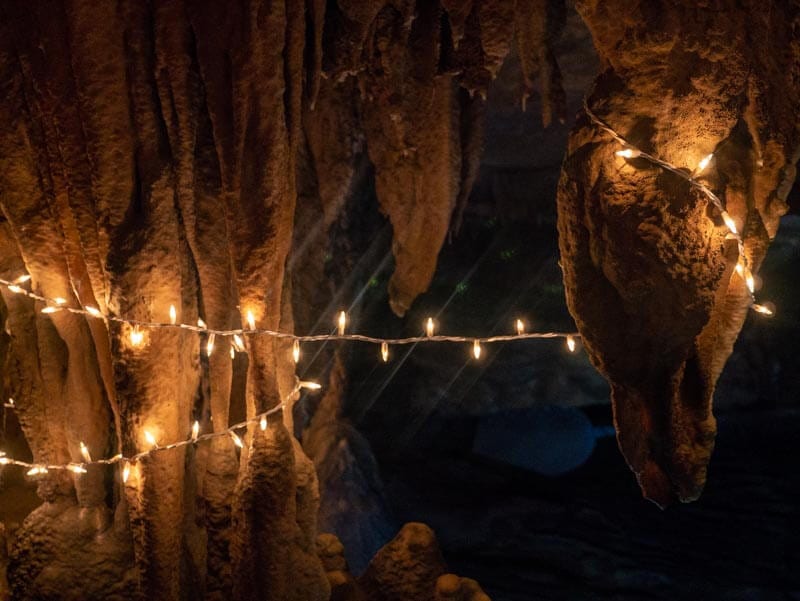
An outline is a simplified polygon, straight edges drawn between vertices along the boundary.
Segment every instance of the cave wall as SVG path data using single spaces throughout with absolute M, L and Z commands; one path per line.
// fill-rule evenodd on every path
M 319 299 L 296 299 L 309 280 L 287 275 L 287 267 L 316 261 L 289 253 L 294 246 L 318 255 L 329 228 L 369 170 L 381 210 L 390 220 L 394 270 L 389 287 L 392 309 L 400 316 L 429 283 L 452 217 L 465 202 L 477 166 L 485 88 L 513 48 L 526 66 L 526 95 L 537 75 L 542 83 L 544 121 L 562 113 L 559 73 L 547 44 L 558 32 L 563 4 L 511 2 L 279 2 L 29 3 L 6 0 L 0 3 L 0 245 L 0 271 L 10 279 L 29 273 L 31 291 L 114 316 L 166 323 L 173 305 L 180 323 L 203 321 L 214 329 L 240 327 L 250 312 L 259 328 L 293 330 L 294 315 L 310 316 Z M 280 421 L 264 432 L 251 431 L 240 455 L 229 440 L 155 453 L 134 464 L 126 484 L 117 469 L 92 465 L 85 476 L 53 472 L 39 476 L 38 493 L 43 501 L 14 536 L 7 578 L 14 599 L 221 599 L 326 599 L 330 586 L 314 546 L 318 500 L 314 470 Z M 162 443 L 185 439 L 195 418 L 205 432 L 276 406 L 293 388 L 289 348 L 270 337 L 249 337 L 246 352 L 229 359 L 229 341 L 217 339 L 214 354 L 207 356 L 204 337 L 175 327 L 145 331 L 142 345 L 131 344 L 129 325 L 62 311 L 43 316 L 40 303 L 2 289 L 5 320 L 3 375 L 36 463 L 81 461 L 80 441 L 98 458 L 147 449 L 146 430 Z M 320 223 L 321 244 L 310 244 L 293 223 Z

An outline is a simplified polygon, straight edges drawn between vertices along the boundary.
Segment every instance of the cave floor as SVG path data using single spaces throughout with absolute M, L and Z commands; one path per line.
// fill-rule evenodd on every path
M 719 434 L 704 495 L 696 502 L 661 510 L 643 498 L 613 439 L 602 440 L 587 464 L 563 477 L 547 478 L 481 459 L 466 453 L 435 453 L 386 457 L 381 460 L 389 500 L 400 521 L 422 521 L 434 527 L 451 570 L 478 580 L 494 601 L 527 601 L 543 599 L 665 599 L 800 600 L 800 519 L 797 514 L 800 477 L 796 464 L 800 411 L 780 412 L 737 412 L 719 419 Z

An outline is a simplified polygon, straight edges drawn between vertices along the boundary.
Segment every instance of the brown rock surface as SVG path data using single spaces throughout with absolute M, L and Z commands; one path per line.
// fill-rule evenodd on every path
M 640 160 L 627 161 L 613 154 L 621 146 L 583 117 L 572 134 L 558 192 L 560 244 L 568 304 L 594 363 L 610 381 L 619 443 L 646 496 L 661 505 L 696 499 L 702 489 L 716 429 L 711 407 L 714 386 L 747 313 L 748 297 L 743 280 L 735 274 L 736 243 L 725 239 L 727 231 L 715 209 L 677 177 Z M 796 35 L 800 16 L 797 3 L 726 3 L 712 8 L 689 2 L 663 4 L 583 1 L 578 8 L 589 27 L 604 67 L 588 100 L 596 113 L 635 145 L 678 166 L 693 169 L 704 155 L 715 152 L 715 164 L 702 176 L 741 226 L 748 258 L 758 267 L 786 209 L 784 202 L 797 160 L 800 38 Z

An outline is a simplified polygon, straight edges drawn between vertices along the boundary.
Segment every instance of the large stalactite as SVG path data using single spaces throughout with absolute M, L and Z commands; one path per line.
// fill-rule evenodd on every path
M 749 298 L 743 279 L 734 272 L 738 254 L 718 211 L 681 179 L 641 160 L 626 160 L 613 154 L 620 146 L 584 115 L 571 135 L 558 193 L 560 245 L 568 303 L 594 364 L 610 380 L 619 445 L 647 497 L 662 505 L 696 499 L 703 488 L 716 430 L 711 404 L 714 386 L 746 317 Z M 583 1 L 577 6 L 592 34 L 604 67 L 587 101 L 614 129 L 640 148 L 691 171 L 705 155 L 714 152 L 716 162 L 703 179 L 720 194 L 743 233 L 746 256 L 758 267 L 787 207 L 784 202 L 794 177 L 800 142 L 798 103 L 800 96 L 800 5 L 796 3 L 725 3 L 699 7 L 693 2 L 649 3 Z
M 239 328 L 250 311 L 258 327 L 285 330 L 328 318 L 323 259 L 337 218 L 370 198 L 362 189 L 373 182 L 380 210 L 391 222 L 394 269 L 389 288 L 391 308 L 400 317 L 429 285 L 446 235 L 458 222 L 477 171 L 487 88 L 510 52 L 518 54 L 524 78 L 521 102 L 538 86 L 544 123 L 564 117 L 564 93 L 552 46 L 564 22 L 565 2 L 517 0 L 343 0 L 199 2 L 0 1 L 0 276 L 11 278 L 27 271 L 36 292 L 127 318 L 166 322 L 171 304 L 185 324 L 201 318 L 214 329 Z M 315 539 L 319 499 L 315 472 L 293 434 L 288 414 L 237 454 L 230 440 L 154 454 L 136 465 L 126 486 L 112 470 L 95 465 L 83 476 L 47 475 L 39 481 L 40 505 L 17 532 L 7 571 L 13 599 L 329 599 L 392 598 L 485 600 L 476 583 L 444 573 L 440 560 L 423 567 L 412 555 L 440 558 L 431 534 L 421 526 L 409 526 L 378 556 L 359 583 Z M 696 497 L 714 438 L 709 406 L 713 385 L 744 318 L 746 295 L 732 274 L 731 249 L 702 201 L 663 174 L 615 159 L 610 141 L 583 119 L 573 134 L 559 192 L 560 233 L 568 299 L 591 356 L 612 384 L 621 447 L 649 496 L 659 502 Z M 579 6 L 606 66 L 589 101 L 615 128 L 675 163 L 692 165 L 706 152 L 718 153 L 713 183 L 745 226 L 746 246 L 758 264 L 775 229 L 796 158 L 799 57 L 797 3 L 695 10 L 693 3 L 663 3 L 663 15 L 649 14 L 653 3 L 586 2 Z M 233 362 L 225 339 L 208 358 L 196 333 L 175 329 L 147 330 L 143 346 L 131 346 L 128 326 L 63 312 L 42 316 L 41 305 L 3 289 L 2 372 L 36 462 L 79 461 L 81 440 L 97 458 L 146 448 L 145 429 L 164 442 L 185 439 L 195 418 L 209 431 L 275 406 L 294 389 L 289 347 L 268 337 L 253 337 Z M 780 44 L 783 53 L 757 54 L 746 33 L 763 45 Z M 346 390 L 346 376 L 337 372 L 337 390 Z

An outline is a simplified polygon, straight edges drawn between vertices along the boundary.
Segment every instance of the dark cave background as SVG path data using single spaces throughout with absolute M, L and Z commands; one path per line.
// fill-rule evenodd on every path
M 793 209 L 785 218 L 760 273 L 765 284 L 761 295 L 777 304 L 777 316 L 768 320 L 751 313 L 719 383 L 714 402 L 719 431 L 705 491 L 699 501 L 662 510 L 643 498 L 614 441 L 608 387 L 580 349 L 569 355 L 560 340 L 484 345 L 481 360 L 473 360 L 469 346 L 393 348 L 390 362 L 384 365 L 372 346 L 317 348 L 302 359 L 300 375 L 320 373 L 344 356 L 348 376 L 342 414 L 351 429 L 341 433 L 339 450 L 319 465 L 322 493 L 321 530 L 333 531 L 344 543 L 351 568 L 357 574 L 403 522 L 421 521 L 435 529 L 450 569 L 477 579 L 494 601 L 542 599 L 800 599 L 797 498 L 800 493 L 796 441 L 800 426 L 800 363 L 794 343 L 800 333 L 800 216 L 797 184 L 790 197 Z M 360 210 L 346 211 L 331 233 L 333 249 L 339 237 L 349 245 L 340 252 L 358 257 L 349 263 L 332 254 L 325 257 L 328 276 L 338 283 L 333 303 L 324 307 L 323 316 L 347 308 L 354 329 L 383 336 L 418 335 L 427 316 L 435 317 L 438 331 L 471 334 L 512 332 L 515 318 L 524 318 L 529 331 L 574 331 L 574 325 L 566 307 L 558 258 L 555 193 L 568 133 L 598 66 L 589 33 L 572 10 L 556 52 L 567 94 L 568 121 L 542 128 L 537 98 L 531 98 L 524 112 L 518 101 L 522 75 L 514 57 L 507 61 L 489 93 L 485 139 L 480 171 L 460 226 L 442 250 L 433 283 L 402 320 L 391 315 L 385 286 L 391 273 L 390 225 L 378 212 L 369 166 L 365 161 Z M 297 330 L 330 331 L 333 321 L 302 322 Z M 308 397 L 297 415 L 312 414 L 318 401 Z

